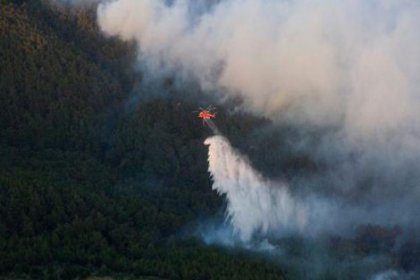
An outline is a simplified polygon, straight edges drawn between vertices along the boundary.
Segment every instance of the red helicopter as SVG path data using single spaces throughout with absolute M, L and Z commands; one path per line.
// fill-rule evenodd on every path
M 197 117 L 202 119 L 203 120 L 203 124 L 206 120 L 208 120 L 212 119 L 216 117 L 215 107 L 211 105 L 204 109 L 200 107 L 199 106 L 199 111 L 195 111 L 195 113 L 198 113 Z

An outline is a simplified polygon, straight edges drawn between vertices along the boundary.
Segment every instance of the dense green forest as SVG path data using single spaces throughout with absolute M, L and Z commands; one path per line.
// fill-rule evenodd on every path
M 188 229 L 203 218 L 219 215 L 224 201 L 212 191 L 207 170 L 206 149 L 202 142 L 209 133 L 191 113 L 199 104 L 179 98 L 149 98 L 128 107 L 127 102 L 136 93 L 132 91 L 141 81 L 141 74 L 133 70 L 135 46 L 102 36 L 95 23 L 95 11 L 89 7 L 68 7 L 43 1 L 2 1 L 0 13 L 0 186 L 0 279 L 72 279 L 96 276 L 135 279 L 283 279 L 283 272 L 275 265 L 237 251 L 229 252 L 216 247 L 204 246 Z M 220 113 L 224 128 L 234 135 L 246 134 L 261 121 L 250 117 L 248 122 L 228 121 L 222 109 Z

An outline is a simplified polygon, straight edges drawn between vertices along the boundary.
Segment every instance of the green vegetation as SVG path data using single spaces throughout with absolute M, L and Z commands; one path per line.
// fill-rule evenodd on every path
M 202 143 L 207 132 L 191 113 L 197 105 L 176 98 L 152 99 L 138 103 L 128 109 L 126 105 L 135 84 L 141 82 L 139 73 L 134 73 L 131 66 L 135 55 L 134 46 L 111 38 L 104 38 L 97 30 L 93 11 L 89 7 L 74 9 L 51 5 L 48 1 L 2 1 L 0 12 L 0 191 L 0 279 L 72 279 L 76 278 L 103 279 L 110 277 L 118 279 L 282 279 L 282 273 L 276 265 L 235 252 L 204 246 L 185 231 L 201 218 L 215 216 L 221 209 L 223 202 L 211 189 L 207 170 L 206 149 Z M 247 133 L 261 121 L 250 118 L 245 122 L 227 121 L 222 109 L 220 113 L 224 128 L 237 136 Z

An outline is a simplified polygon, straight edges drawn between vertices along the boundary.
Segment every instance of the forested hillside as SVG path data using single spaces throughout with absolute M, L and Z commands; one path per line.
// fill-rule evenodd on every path
M 96 26 L 94 9 L 88 7 L 72 8 L 52 4 L 47 1 L 1 1 L 0 14 L 0 279 L 72 279 L 93 276 L 139 279 L 282 279 L 283 274 L 276 265 L 235 252 L 227 252 L 218 248 L 205 246 L 195 239 L 191 229 L 201 219 L 217 215 L 223 207 L 223 200 L 212 191 L 207 171 L 206 150 L 203 141 L 209 132 L 190 113 L 199 105 L 179 97 L 146 99 L 131 106 L 126 106 L 131 97 L 136 94 L 132 89 L 141 84 L 141 74 L 133 70 L 135 48 L 116 39 L 103 37 Z M 247 133 L 262 121 L 250 117 L 239 123 L 233 116 L 229 121 L 221 108 L 220 113 L 221 126 L 235 138 Z

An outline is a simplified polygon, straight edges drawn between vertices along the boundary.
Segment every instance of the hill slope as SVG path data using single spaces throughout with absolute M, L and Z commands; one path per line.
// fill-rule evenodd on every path
M 203 246 L 184 231 L 193 222 L 218 212 L 223 202 L 210 189 L 206 163 L 206 151 L 202 143 L 205 136 L 200 123 L 193 120 L 190 113 L 196 105 L 180 99 L 156 99 L 140 103 L 126 111 L 125 103 L 138 75 L 131 70 L 130 62 L 135 54 L 132 46 L 101 37 L 96 28 L 94 14 L 90 9 L 71 10 L 58 6 L 51 6 L 45 1 L 3 1 L 0 16 L 0 127 L 0 278 L 72 279 L 94 275 L 128 277 L 154 276 L 165 279 L 282 279 L 282 273 L 276 266 L 232 252 L 228 253 L 217 248 Z M 250 119 L 247 124 L 224 123 L 240 133 L 244 133 L 258 121 Z

